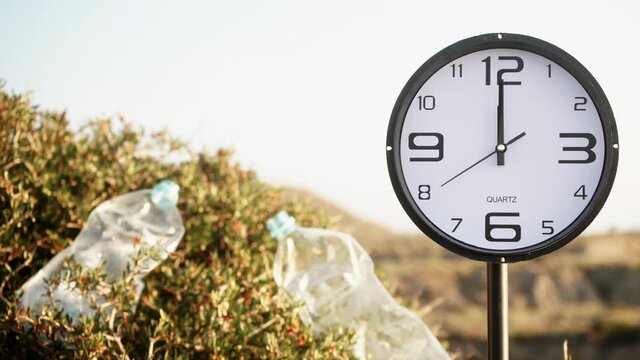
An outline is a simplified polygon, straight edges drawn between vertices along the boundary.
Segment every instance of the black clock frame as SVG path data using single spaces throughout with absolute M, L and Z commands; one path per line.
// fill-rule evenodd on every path
M 560 48 L 537 38 L 518 34 L 500 33 L 491 33 L 468 38 L 451 45 L 437 53 L 424 63 L 411 77 L 401 92 L 394 106 L 387 131 L 387 162 L 389 174 L 395 193 L 407 214 L 421 231 L 442 246 L 453 252 L 471 259 L 495 263 L 529 260 L 554 251 L 569 243 L 587 228 L 602 208 L 611 190 L 617 170 L 619 143 L 615 119 L 610 105 L 603 90 L 587 69 L 576 59 Z M 400 160 L 400 138 L 405 117 L 410 105 L 425 82 L 435 73 L 443 67 L 459 57 L 475 52 L 494 48 L 502 48 L 523 50 L 538 54 L 551 60 L 569 72 L 586 90 L 599 114 L 603 128 L 605 144 L 605 157 L 600 181 L 589 203 L 578 217 L 566 228 L 551 238 L 532 246 L 515 250 L 493 250 L 476 247 L 459 241 L 441 230 L 424 215 L 415 202 L 405 183 Z

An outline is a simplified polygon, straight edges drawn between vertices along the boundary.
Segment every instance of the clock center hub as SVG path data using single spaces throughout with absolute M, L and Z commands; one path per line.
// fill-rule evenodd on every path
M 508 147 L 504 144 L 498 144 L 496 147 L 496 151 L 500 153 L 502 153 L 506 152 L 507 148 Z

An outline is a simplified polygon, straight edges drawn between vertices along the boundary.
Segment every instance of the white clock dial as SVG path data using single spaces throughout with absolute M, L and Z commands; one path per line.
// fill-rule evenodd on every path
M 575 224 L 592 202 L 604 174 L 607 147 L 606 130 L 597 106 L 579 80 L 553 60 L 530 51 L 497 47 L 471 52 L 456 58 L 435 71 L 412 92 L 398 130 L 395 150 L 402 183 L 409 200 L 433 230 L 467 246 L 489 252 L 528 249 L 552 239 Z
M 565 228 L 577 218 L 587 205 L 600 179 L 604 156 L 604 137 L 600 117 L 587 93 L 576 79 L 555 63 L 539 55 L 521 50 L 491 49 L 476 52 L 457 59 L 441 68 L 422 86 L 407 112 L 402 130 L 400 148 L 402 167 L 406 182 L 418 207 L 441 230 L 461 241 L 480 248 L 501 250 L 522 248 L 537 244 Z M 506 147 L 504 165 L 497 165 L 497 153 L 449 182 L 451 178 L 494 151 L 497 145 L 497 112 L 499 89 L 496 76 L 499 69 L 521 69 L 517 72 L 503 74 L 505 143 L 524 132 L 524 136 Z M 487 213 L 506 215 L 489 215 L 491 224 L 520 226 L 494 229 L 485 237 Z M 566 147 L 579 147 L 585 150 L 566 151 Z M 488 86 L 486 80 L 487 62 L 490 66 Z

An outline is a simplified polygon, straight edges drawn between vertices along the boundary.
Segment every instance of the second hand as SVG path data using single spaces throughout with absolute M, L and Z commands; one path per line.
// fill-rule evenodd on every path
M 484 157 L 468 167 L 441 185 L 442 188 L 444 186 L 455 179 L 461 175 L 477 165 L 490 157 L 494 154 L 496 154 L 497 150 L 495 150 L 490 153 Z M 526 135 L 526 132 L 523 132 L 518 135 L 505 144 L 506 145 L 510 145 Z

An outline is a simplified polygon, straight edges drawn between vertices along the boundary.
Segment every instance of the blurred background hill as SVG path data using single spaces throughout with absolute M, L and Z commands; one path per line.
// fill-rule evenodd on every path
M 561 359 L 563 340 L 568 339 L 570 350 L 575 359 L 640 359 L 640 232 L 612 232 L 605 234 L 579 237 L 562 249 L 536 260 L 511 264 L 509 268 L 511 353 L 513 359 Z M 413 308 L 419 310 L 430 327 L 437 330 L 439 337 L 448 339 L 453 349 L 463 350 L 463 358 L 484 358 L 486 331 L 486 265 L 450 253 L 423 235 L 395 232 L 375 223 L 358 217 L 308 191 L 295 188 L 286 188 L 284 194 L 291 201 L 302 201 L 323 210 L 330 215 L 335 227 L 352 233 L 373 257 L 377 270 L 400 297 L 414 301 Z
M 289 187 L 280 189 L 259 180 L 256 174 L 231 161 L 231 153 L 220 149 L 216 154 L 194 153 L 165 133 L 146 134 L 123 121 L 103 120 L 89 122 L 78 133 L 69 129 L 66 114 L 39 109 L 28 97 L 0 91 L 0 132 L 8 141 L 0 144 L 0 207 L 3 220 L 0 231 L 0 358 L 16 357 L 16 349 L 50 359 L 71 352 L 74 358 L 121 358 L 127 355 L 138 358 L 140 354 L 214 356 L 219 359 L 254 358 L 348 358 L 349 334 L 339 333 L 315 341 L 293 310 L 292 304 L 279 297 L 270 273 L 275 244 L 264 228 L 265 220 L 284 207 L 305 226 L 331 227 L 354 234 L 372 256 L 378 273 L 397 299 L 419 313 L 457 359 L 484 359 L 486 334 L 485 265 L 451 254 L 422 235 L 398 232 L 355 215 L 311 192 Z M 573 359 L 640 359 L 640 233 L 611 232 L 580 237 L 564 248 L 542 258 L 510 266 L 510 306 L 511 352 L 513 359 L 554 359 L 562 357 L 563 341 L 568 340 Z M 34 319 L 36 326 L 24 327 L 25 314 L 16 308 L 15 290 L 76 236 L 91 209 L 111 196 L 145 187 L 162 178 L 177 179 L 183 190 L 179 206 L 186 222 L 187 235 L 176 252 L 145 280 L 146 287 L 135 315 L 121 287 L 111 288 L 119 314 L 114 328 L 90 319 L 78 330 L 57 312 Z M 78 346 L 71 349 L 60 345 L 58 335 L 61 331 Z M 124 342 L 121 348 L 112 339 Z

